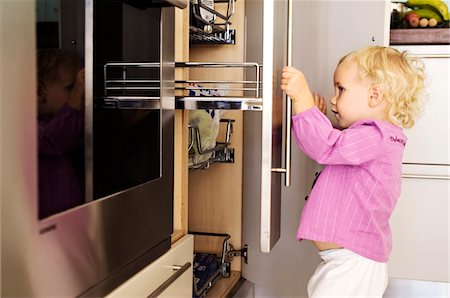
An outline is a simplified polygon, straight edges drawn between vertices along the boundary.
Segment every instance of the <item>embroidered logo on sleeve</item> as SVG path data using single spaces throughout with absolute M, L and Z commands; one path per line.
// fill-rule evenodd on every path
M 406 145 L 406 141 L 404 139 L 400 138 L 399 138 L 396 136 L 390 136 L 390 140 L 395 143 L 399 143 L 403 145 L 404 146 Z

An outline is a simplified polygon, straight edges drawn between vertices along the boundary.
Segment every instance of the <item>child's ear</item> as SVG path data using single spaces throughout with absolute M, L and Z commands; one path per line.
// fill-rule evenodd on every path
M 379 105 L 379 104 L 383 102 L 383 93 L 379 84 L 375 84 L 371 86 L 369 92 L 369 98 L 368 102 L 370 107 L 375 107 Z

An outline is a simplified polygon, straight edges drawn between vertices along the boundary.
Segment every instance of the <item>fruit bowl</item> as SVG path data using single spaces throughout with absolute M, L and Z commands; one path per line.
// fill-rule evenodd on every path
M 391 20 L 390 24 L 391 28 L 390 33 L 390 44 L 394 45 L 407 44 L 450 44 L 449 14 L 447 5 L 443 0 L 394 0 L 392 4 Z

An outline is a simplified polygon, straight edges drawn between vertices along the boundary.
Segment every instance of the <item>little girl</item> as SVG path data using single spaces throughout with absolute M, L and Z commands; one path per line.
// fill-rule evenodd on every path
M 303 73 L 292 67 L 284 67 L 280 86 L 292 100 L 295 114 L 293 118 L 293 132 L 297 142 L 302 151 L 320 164 L 325 165 L 310 194 L 302 213 L 297 238 L 312 240 L 323 260 L 308 283 L 308 297 L 382 297 L 388 283 L 387 264 L 392 245 L 389 220 L 400 194 L 402 157 L 407 139 L 401 129 L 412 127 L 420 104 L 419 98 L 424 89 L 424 71 L 422 63 L 392 48 L 373 46 L 352 52 L 341 59 L 334 73 L 334 84 L 335 94 L 331 101 L 331 110 L 335 115 L 342 130 L 334 129 L 330 121 L 319 109 L 324 110 L 323 97 L 311 93 Z
M 58 49 L 44 49 L 37 52 L 38 86 L 37 95 L 38 103 L 39 171 L 39 218 L 41 219 L 82 204 L 84 200 L 84 171 L 82 164 L 84 149 L 83 145 L 84 137 L 84 94 L 85 90 L 84 81 L 84 70 L 82 66 L 82 61 L 79 57 L 72 53 Z

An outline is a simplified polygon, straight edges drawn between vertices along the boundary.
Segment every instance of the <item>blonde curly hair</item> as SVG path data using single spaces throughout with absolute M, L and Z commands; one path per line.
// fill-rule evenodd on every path
M 360 78 L 368 78 L 375 84 L 379 84 L 384 96 L 390 104 L 389 111 L 389 119 L 395 124 L 405 128 L 409 128 L 413 126 L 417 117 L 419 116 L 422 110 L 422 104 L 425 93 L 425 75 L 424 64 L 420 59 L 410 56 L 406 52 L 402 52 L 390 47 L 374 46 L 370 46 L 355 51 L 348 54 L 341 59 L 339 64 L 346 60 L 351 60 L 356 62 L 360 71 Z

